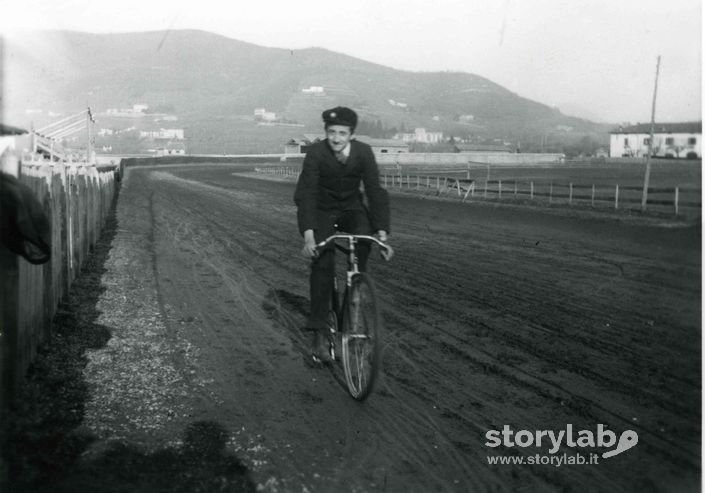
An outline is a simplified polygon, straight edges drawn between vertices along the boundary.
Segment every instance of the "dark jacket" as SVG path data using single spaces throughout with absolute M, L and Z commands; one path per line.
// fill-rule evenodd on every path
M 12 252 L 22 256 L 32 264 L 41 264 L 47 262 L 51 256 L 51 227 L 49 219 L 40 202 L 29 187 L 10 175 L 0 172 L 0 242 Z
M 390 213 L 388 193 L 380 184 L 378 167 L 374 155 L 370 146 L 356 140 L 350 140 L 351 149 L 345 164 L 339 163 L 326 140 L 313 144 L 309 149 L 304 160 L 294 196 L 294 200 L 298 208 L 297 215 L 299 229 L 301 233 L 309 229 L 317 229 L 316 219 L 318 211 L 342 212 L 352 210 L 365 210 L 363 203 L 363 194 L 360 189 L 360 183 L 364 183 L 364 192 L 368 199 L 370 223 L 373 231 L 384 230 L 390 233 Z

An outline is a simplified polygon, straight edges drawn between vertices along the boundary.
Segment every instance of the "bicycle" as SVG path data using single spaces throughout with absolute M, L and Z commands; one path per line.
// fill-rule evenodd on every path
M 347 254 L 347 266 L 345 285 L 343 292 L 339 291 L 337 274 L 333 279 L 333 291 L 328 319 L 330 356 L 333 362 L 337 362 L 339 353 L 342 364 L 348 391 L 354 399 L 361 401 L 367 398 L 374 385 L 380 365 L 380 334 L 382 320 L 377 302 L 375 285 L 371 277 L 366 273 L 359 271 L 355 245 L 361 240 L 378 243 L 384 258 L 390 259 L 394 251 L 389 245 L 372 236 L 337 233 L 316 245 L 319 252 L 333 242 L 335 248 Z M 345 240 L 347 246 L 341 245 L 339 240 Z

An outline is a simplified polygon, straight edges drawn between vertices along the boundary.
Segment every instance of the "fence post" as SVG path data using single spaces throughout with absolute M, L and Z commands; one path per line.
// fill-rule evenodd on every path
M 675 215 L 677 216 L 679 212 L 679 188 L 677 185 L 675 188 L 674 207 L 675 205 Z
M 456 181 L 458 196 L 462 196 L 461 195 L 460 179 L 456 180 Z
M 619 193 L 619 186 L 617 183 L 615 190 L 615 209 L 618 209 Z
M 463 197 L 462 202 L 466 202 L 464 201 L 466 200 L 468 195 L 471 191 L 472 190 L 474 190 L 474 183 L 473 183 L 471 184 L 470 184 L 464 196 Z
M 595 195 L 595 186 L 593 183 L 592 188 L 591 203 L 591 207 L 594 207 Z
M 569 185 L 569 205 L 572 205 L 573 190 L 573 186 L 572 181 Z
M 387 176 L 385 173 L 384 178 L 384 187 L 387 188 L 388 188 L 387 185 Z
M 530 183 L 530 199 L 533 200 L 534 196 L 534 183 L 532 180 Z
M 410 190 L 411 188 L 411 184 L 410 177 L 407 173 L 407 185 Z
M 498 199 L 501 199 L 502 197 L 502 181 L 500 180 L 498 180 Z
M 437 191 L 440 191 L 440 180 L 438 176 L 437 175 L 436 181 L 436 185 Z

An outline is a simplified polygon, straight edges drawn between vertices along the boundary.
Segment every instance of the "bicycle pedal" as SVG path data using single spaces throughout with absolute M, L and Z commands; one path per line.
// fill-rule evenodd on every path
M 333 358 L 331 356 L 329 352 L 326 357 L 322 357 L 316 354 L 311 354 L 311 359 L 316 363 L 321 365 L 325 365 L 331 363 Z
M 309 362 L 309 366 L 313 367 L 314 368 L 322 368 L 326 366 L 326 362 L 323 361 L 318 357 L 314 355 L 311 355 Z

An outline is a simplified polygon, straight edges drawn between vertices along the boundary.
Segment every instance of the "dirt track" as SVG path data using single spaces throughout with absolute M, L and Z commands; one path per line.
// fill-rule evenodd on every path
M 292 198 L 293 184 L 234 175 L 235 168 L 201 166 L 130 169 L 118 205 L 118 229 L 104 279 L 106 293 L 119 292 L 112 301 L 140 294 L 145 309 L 125 304 L 130 314 L 102 316 L 113 337 L 106 347 L 92 351 L 84 375 L 92 392 L 83 426 L 105 446 L 119 440 L 149 449 L 181 446 L 180 436 L 193 423 L 214 423 L 224 431 L 224 448 L 247 467 L 254 483 L 266 491 L 610 491 L 698 491 L 700 475 L 700 228 L 637 223 L 613 218 L 572 218 L 542 211 L 416 198 L 405 195 L 392 196 L 394 260 L 389 265 L 377 260 L 371 267 L 382 300 L 384 320 L 384 370 L 374 394 L 362 405 L 350 399 L 329 370 L 311 368 L 305 363 L 306 336 L 301 330 L 307 310 L 307 263 L 301 256 Z M 568 423 L 576 430 L 593 430 L 601 423 L 618 435 L 629 428 L 639 434 L 638 446 L 593 465 L 488 465 L 488 456 L 550 455 L 547 447 L 487 448 L 485 433 L 509 425 L 514 430 L 565 430 Z M 151 320 L 149 331 L 130 335 L 129 317 Z M 555 455 L 605 452 L 598 447 L 563 448 Z M 97 460 L 105 451 L 94 445 L 83 460 Z M 132 273 L 133 285 L 125 286 L 118 273 Z M 126 343 L 139 338 L 139 348 Z

